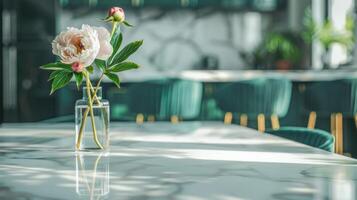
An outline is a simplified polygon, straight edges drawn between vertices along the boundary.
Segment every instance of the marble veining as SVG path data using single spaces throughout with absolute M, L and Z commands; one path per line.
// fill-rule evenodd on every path
M 136 26 L 133 28 L 123 28 L 124 36 L 124 43 L 137 39 L 144 39 L 144 43 L 143 48 L 132 58 L 144 67 L 141 70 L 147 73 L 156 73 L 168 71 L 174 71 L 176 72 L 189 69 L 197 69 L 205 67 L 203 61 L 203 57 L 210 57 L 216 60 L 214 66 L 220 69 L 243 69 L 248 67 L 243 55 L 254 50 L 260 43 L 265 32 L 273 26 L 275 26 L 286 19 L 272 14 L 268 14 L 253 12 L 230 12 L 223 10 L 211 8 L 191 9 L 172 9 L 168 10 L 157 8 L 147 8 L 143 9 L 126 9 L 126 19 Z M 103 11 L 84 10 L 80 12 L 76 12 L 65 10 L 59 13 L 59 21 L 58 32 L 65 29 L 68 26 L 80 27 L 82 23 L 91 24 L 97 26 L 102 26 L 106 25 L 101 20 L 103 17 Z M 107 29 L 112 28 L 107 23 Z
M 232 125 L 228 126 L 220 123 L 202 122 L 186 122 L 176 125 L 158 122 L 139 125 L 131 123 L 112 123 L 111 132 L 111 150 L 107 152 L 77 152 L 73 150 L 74 137 L 73 124 L 3 124 L 0 129 L 0 199 L 126 199 L 131 200 L 150 199 L 197 200 L 210 199 L 217 200 L 246 199 L 295 199 L 319 199 L 353 200 L 357 199 L 357 160 L 316 149 L 284 139 L 266 134 L 262 134 L 252 129 Z

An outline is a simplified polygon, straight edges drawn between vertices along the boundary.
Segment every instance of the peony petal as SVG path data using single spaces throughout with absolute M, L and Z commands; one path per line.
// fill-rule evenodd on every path
M 110 39 L 111 39 L 109 31 L 103 27 L 93 27 L 97 32 L 98 33 L 98 37 L 100 44 L 100 48 L 98 54 L 96 58 L 103 60 L 104 60 L 108 59 L 111 55 L 113 51 L 113 49 L 110 43 Z
M 84 68 L 92 64 L 97 56 L 101 45 L 99 40 L 97 31 L 92 27 L 88 25 L 82 25 L 81 29 L 74 28 L 69 26 L 66 31 L 61 32 L 52 42 L 52 50 L 53 54 L 59 56 L 62 63 L 71 64 L 76 62 L 81 64 Z
M 102 27 L 92 27 L 97 31 L 98 37 L 98 38 L 101 42 L 103 40 L 107 41 L 110 41 L 110 34 L 108 30 L 106 28 Z
M 113 50 L 112 45 L 111 46 L 110 42 L 101 42 L 100 45 L 100 49 L 96 58 L 103 60 L 107 60 L 112 54 Z

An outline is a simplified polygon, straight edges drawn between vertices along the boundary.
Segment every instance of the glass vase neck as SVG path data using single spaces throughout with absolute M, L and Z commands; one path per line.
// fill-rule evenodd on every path
M 98 87 L 97 91 L 96 88 L 90 89 L 90 92 L 92 96 L 92 98 L 94 97 L 94 93 L 96 90 L 96 96 L 98 99 L 102 99 L 102 87 Z M 82 91 L 83 93 L 82 99 L 83 98 L 85 100 L 89 99 L 88 98 L 87 87 L 83 87 Z

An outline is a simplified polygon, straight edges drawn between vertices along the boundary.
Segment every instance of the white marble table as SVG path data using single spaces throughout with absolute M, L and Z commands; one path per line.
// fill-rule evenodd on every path
M 272 199 L 283 200 L 309 199 L 324 200 L 328 199 L 345 200 L 357 200 L 357 161 L 352 159 L 265 134 L 261 134 L 251 129 L 214 123 L 187 122 L 176 125 L 165 123 L 153 123 L 140 126 L 130 123 L 112 123 L 111 138 L 112 147 L 110 153 L 76 153 L 72 150 L 74 137 L 72 124 L 4 124 L 0 129 L 0 199 L 128 199 L 132 200 L 151 199 L 193 200 L 210 199 L 214 200 L 253 199 L 265 200 Z

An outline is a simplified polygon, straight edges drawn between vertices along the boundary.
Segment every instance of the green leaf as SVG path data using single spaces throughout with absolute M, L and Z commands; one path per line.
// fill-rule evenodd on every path
M 92 74 L 94 70 L 93 66 L 88 66 L 86 69 L 88 72 Z
M 123 37 L 122 33 L 120 33 L 120 26 L 118 26 L 115 33 L 112 38 L 111 43 L 113 47 L 113 52 L 111 56 L 110 56 L 108 60 L 110 64 L 112 62 L 120 47 L 122 43 Z M 118 32 L 119 29 L 119 34 Z
M 131 55 L 137 51 L 139 47 L 143 44 L 143 40 L 138 40 L 140 41 L 135 41 L 130 43 L 126 46 L 118 53 L 115 55 L 113 61 L 110 62 L 110 65 L 114 63 L 118 63 L 123 61 L 125 60 Z
M 345 21 L 345 30 L 348 31 L 349 31 L 353 32 L 355 25 L 355 21 L 353 15 L 350 13 L 349 12 L 346 16 Z
M 108 68 L 108 71 L 113 72 L 119 72 L 128 70 L 132 69 L 136 69 L 139 68 L 139 65 L 135 63 L 131 62 L 121 62 L 123 63 L 119 63 Z
M 106 75 L 106 76 L 115 83 L 116 86 L 120 88 L 120 81 L 118 75 L 113 73 L 108 72 L 104 74 Z
M 98 68 L 104 72 L 106 68 L 106 64 L 104 60 L 95 59 L 95 63 Z
M 109 16 L 104 19 L 102 20 L 108 22 L 113 21 L 113 16 Z
M 119 49 L 122 43 L 123 37 L 122 33 L 118 33 L 120 34 L 115 34 L 112 39 L 111 43 L 113 47 L 113 54 L 111 55 L 115 55 Z M 119 27 L 118 28 L 119 30 Z
M 59 70 L 55 71 L 51 72 L 51 73 L 48 80 L 49 81 L 55 78 L 62 70 Z
M 74 73 L 76 81 L 77 88 L 78 90 L 81 85 L 83 80 L 83 73 Z
M 73 75 L 73 72 L 61 71 L 55 76 L 55 77 L 52 82 L 51 90 L 50 94 L 52 94 L 57 90 L 67 85 L 70 81 Z
M 71 67 L 72 66 L 68 64 L 64 64 L 60 62 L 56 62 L 54 63 L 50 63 L 40 66 L 41 69 L 48 70 L 64 70 L 72 72 L 70 71 L 72 71 Z
M 133 25 L 126 21 L 123 21 L 123 23 L 124 25 L 129 27 L 133 27 Z

